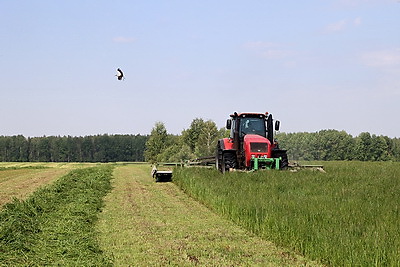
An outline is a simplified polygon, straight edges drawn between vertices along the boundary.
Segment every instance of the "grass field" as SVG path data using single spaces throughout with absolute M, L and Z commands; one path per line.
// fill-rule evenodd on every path
M 164 266 L 168 265 L 179 266 L 297 266 L 305 264 L 312 266 L 312 263 L 286 250 L 277 247 L 272 243 L 250 234 L 226 219 L 220 217 L 186 195 L 173 183 L 155 183 L 150 174 L 150 165 L 135 166 L 127 165 L 115 169 L 113 183 L 114 190 L 105 198 L 105 207 L 100 217 L 98 227 L 101 246 L 107 255 L 113 259 L 115 266 Z
M 304 171 L 296 173 L 277 171 L 250 173 L 230 173 L 223 175 L 214 170 L 200 169 L 177 169 L 174 174 L 174 180 L 183 190 L 217 212 L 256 234 L 285 247 L 295 250 L 308 257 L 333 266 L 400 266 L 400 260 L 400 196 L 400 163 L 380 162 L 324 162 L 327 173 Z
M 86 165 L 68 165 L 39 164 L 35 166 L 4 166 L 3 172 L 25 170 L 25 175 L 33 178 L 41 173 L 37 170 L 53 170 L 68 169 L 69 173 L 55 179 L 50 183 L 44 183 L 34 193 L 5 205 L 0 213 L 0 266 L 41 266 L 48 265 L 83 266 L 162 266 L 166 265 L 185 266 L 315 266 L 316 264 L 288 250 L 281 248 L 246 231 L 229 221 L 217 215 L 185 194 L 174 183 L 155 183 L 151 177 L 149 165 L 125 164 L 113 164 L 87 165 L 95 168 L 82 168 Z
M 68 265 L 83 266 L 161 266 L 165 265 L 186 266 L 311 266 L 318 262 L 333 266 L 400 266 L 400 231 L 399 222 L 400 164 L 387 162 L 324 162 L 327 173 L 304 171 L 293 173 L 285 171 L 267 171 L 251 173 L 228 173 L 223 175 L 214 170 L 191 168 L 174 170 L 174 183 L 155 183 L 150 174 L 150 166 L 145 164 L 44 164 L 0 163 L 0 184 L 1 196 L 9 194 L 0 212 L 0 266 Z M 10 201 L 13 196 L 21 199 Z

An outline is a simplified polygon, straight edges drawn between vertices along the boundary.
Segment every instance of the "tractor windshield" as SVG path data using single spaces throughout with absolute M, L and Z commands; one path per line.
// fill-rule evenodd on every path
M 265 137 L 266 135 L 265 121 L 264 118 L 252 117 L 245 117 L 241 119 L 239 132 L 241 137 L 242 137 L 247 134 L 254 134 L 259 135 Z

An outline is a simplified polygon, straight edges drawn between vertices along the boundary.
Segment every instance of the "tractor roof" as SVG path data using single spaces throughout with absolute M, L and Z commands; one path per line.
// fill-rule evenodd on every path
M 246 112 L 240 113 L 235 112 L 229 116 L 232 117 L 261 117 L 259 116 L 266 117 L 268 114 L 268 112 L 262 113 L 258 113 Z

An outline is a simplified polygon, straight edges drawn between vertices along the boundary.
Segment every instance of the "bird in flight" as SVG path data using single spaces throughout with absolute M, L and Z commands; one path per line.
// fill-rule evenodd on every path
M 118 80 L 126 79 L 125 78 L 123 73 L 118 67 L 117 72 L 118 73 L 114 76 L 117 76 Z

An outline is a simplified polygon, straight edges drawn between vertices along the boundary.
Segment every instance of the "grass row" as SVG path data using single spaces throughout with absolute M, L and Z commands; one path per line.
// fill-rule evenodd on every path
M 42 165 L 37 165 L 35 166 L 16 166 L 4 167 L 0 166 L 0 171 L 8 170 L 12 170 L 27 169 L 45 169 L 50 168 Z
M 301 253 L 309 258 L 332 266 L 400 266 L 400 229 L 398 225 L 400 217 L 400 163 L 327 162 L 326 167 L 327 173 L 304 171 L 293 173 L 285 171 L 275 171 L 248 173 L 228 173 L 223 175 L 214 170 L 194 168 L 190 169 L 175 169 L 174 174 L 174 181 L 185 191 L 216 211 L 258 235 Z
M 111 264 L 110 260 L 104 256 L 97 243 L 96 234 L 94 230 L 94 224 L 97 219 L 97 215 L 103 205 L 103 198 L 111 188 L 110 181 L 113 168 L 110 164 L 106 166 L 96 167 L 73 170 L 52 184 L 36 191 L 25 202 L 15 199 L 12 203 L 6 204 L 0 214 L 0 265 L 11 266 L 43 266 L 47 265 L 80 266 L 106 266 Z

